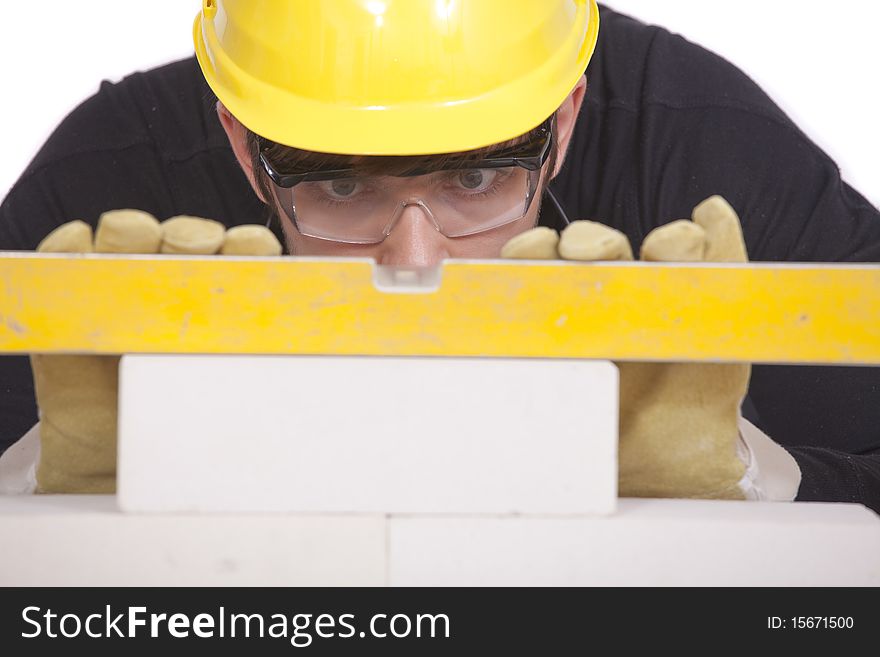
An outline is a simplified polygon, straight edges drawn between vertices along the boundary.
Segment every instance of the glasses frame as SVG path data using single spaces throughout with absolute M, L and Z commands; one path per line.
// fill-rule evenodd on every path
M 292 188 L 303 182 L 316 182 L 345 178 L 358 177 L 358 167 L 281 172 L 271 161 L 265 152 L 275 144 L 257 136 L 260 161 L 274 188 L 275 197 L 298 232 L 306 236 L 332 242 L 369 245 L 381 243 L 389 234 L 401 209 L 407 205 L 416 204 L 427 210 L 436 229 L 445 235 L 433 214 L 422 201 L 404 203 L 383 233 L 382 240 L 348 240 L 323 236 L 301 230 L 296 217 L 296 206 L 293 196 Z M 534 137 L 526 142 L 503 148 L 487 157 L 476 159 L 463 157 L 459 160 L 454 160 L 443 167 L 442 171 L 520 167 L 532 173 L 540 172 L 549 158 L 555 138 L 552 117 L 539 126 Z M 500 224 L 449 237 L 463 237 L 495 229 L 518 220 L 529 213 L 541 175 L 531 175 L 522 214 Z M 441 170 L 422 167 L 393 177 L 405 178 L 435 173 Z

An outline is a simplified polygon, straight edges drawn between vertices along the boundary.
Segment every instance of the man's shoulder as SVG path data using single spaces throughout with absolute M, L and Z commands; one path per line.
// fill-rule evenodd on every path
M 602 23 L 596 56 L 587 72 L 591 87 L 590 101 L 600 106 L 610 106 L 637 111 L 659 105 L 673 109 L 684 109 L 717 107 L 743 110 L 768 115 L 785 120 L 784 114 L 747 74 L 719 55 L 661 26 L 651 25 L 603 6 L 601 10 Z
M 0 249 L 33 249 L 52 229 L 76 217 L 95 226 L 101 213 L 117 208 L 139 208 L 162 219 L 179 214 L 206 216 L 234 225 L 257 216 L 263 211 L 236 162 L 215 111 L 210 92 L 193 57 L 148 71 L 134 73 L 115 83 L 103 82 L 97 93 L 73 110 L 59 125 L 0 204 Z
M 25 172 L 25 176 L 39 169 L 59 164 L 76 156 L 100 153 L 121 153 L 139 145 L 146 145 L 161 158 L 182 159 L 213 146 L 224 145 L 222 131 L 216 120 L 210 121 L 212 111 L 210 91 L 199 71 L 195 58 L 191 57 L 152 69 L 133 73 L 116 82 L 102 81 L 97 92 L 74 109 L 59 125 Z

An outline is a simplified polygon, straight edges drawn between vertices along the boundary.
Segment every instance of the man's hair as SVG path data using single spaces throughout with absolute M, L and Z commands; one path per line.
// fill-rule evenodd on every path
M 502 148 L 516 145 L 537 138 L 540 126 L 506 142 L 478 149 L 454 153 L 444 154 L 405 156 L 370 156 L 329 154 L 310 151 L 282 145 L 265 139 L 248 129 L 246 133 L 247 144 L 257 186 L 267 204 L 272 225 L 280 226 L 278 219 L 271 182 L 260 160 L 261 144 L 270 162 L 281 170 L 318 170 L 355 168 L 367 175 L 404 175 L 413 171 L 438 171 L 448 167 L 449 163 L 483 159 Z M 558 145 L 555 138 L 548 159 L 548 172 L 551 177 L 558 157 Z M 555 113 L 551 118 L 555 135 L 557 118 Z

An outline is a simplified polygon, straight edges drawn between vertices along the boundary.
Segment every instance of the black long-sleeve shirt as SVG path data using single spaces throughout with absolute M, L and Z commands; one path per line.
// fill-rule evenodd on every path
M 841 180 L 839 169 L 749 78 L 719 57 L 660 28 L 647 26 L 603 7 L 599 46 L 588 70 L 588 90 L 564 168 L 552 185 L 572 218 L 600 220 L 628 234 L 636 250 L 653 227 L 689 215 L 694 206 L 710 195 L 722 194 L 740 213 L 750 258 L 755 261 L 880 262 L 880 212 Z M 264 221 L 266 214 L 237 164 L 215 114 L 208 89 L 193 57 L 146 73 L 137 73 L 116 84 L 106 83 L 60 125 L 0 205 L 0 250 L 33 249 L 50 230 L 73 218 L 95 223 L 102 211 L 129 207 L 144 209 L 162 219 L 179 214 L 206 216 L 231 225 Z M 798 500 L 860 502 L 880 512 L 880 368 L 781 366 L 755 365 L 745 409 L 758 426 L 793 454 L 803 473 Z M 0 357 L 0 451 L 12 443 L 37 421 L 33 385 L 26 357 Z M 541 220 L 552 225 L 555 219 L 547 214 Z

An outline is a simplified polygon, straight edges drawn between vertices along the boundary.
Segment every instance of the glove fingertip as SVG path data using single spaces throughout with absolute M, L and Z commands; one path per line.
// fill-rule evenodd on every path
M 559 236 L 556 231 L 546 227 L 538 227 L 515 236 L 502 247 L 501 257 L 507 259 L 550 260 L 559 258 L 558 248 Z
M 91 226 L 82 220 L 75 220 L 61 225 L 46 236 L 38 245 L 36 251 L 42 253 L 93 253 L 93 232 Z

